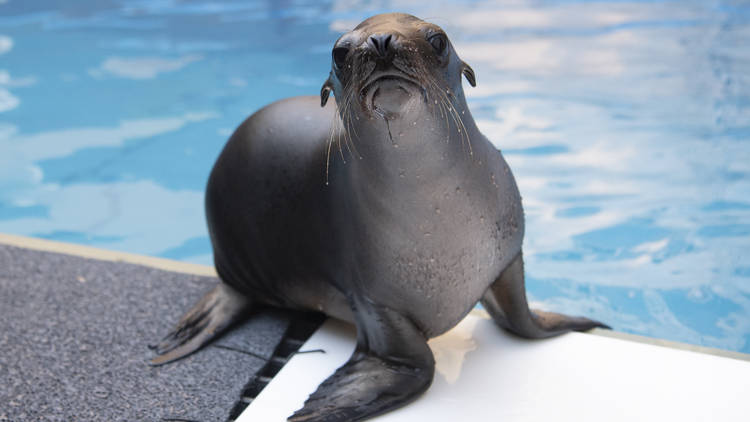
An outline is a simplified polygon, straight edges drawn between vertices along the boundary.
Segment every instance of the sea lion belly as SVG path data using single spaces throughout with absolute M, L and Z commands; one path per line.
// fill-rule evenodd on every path
M 367 184 L 356 176 L 349 179 L 352 190 L 343 196 L 351 202 L 346 212 L 355 216 L 355 226 L 346 237 L 356 239 L 352 267 L 357 270 L 352 273 L 364 280 L 352 284 L 371 300 L 404 312 L 431 338 L 450 329 L 471 310 L 476 301 L 520 250 L 523 236 L 523 213 L 519 194 L 513 176 L 506 172 L 507 165 L 498 151 L 482 138 L 476 138 L 474 148 L 488 158 L 483 161 L 466 155 L 460 159 L 475 163 L 468 167 L 456 166 L 456 171 L 442 171 L 437 174 L 408 172 L 388 176 L 386 171 L 379 172 L 378 180 L 368 179 Z

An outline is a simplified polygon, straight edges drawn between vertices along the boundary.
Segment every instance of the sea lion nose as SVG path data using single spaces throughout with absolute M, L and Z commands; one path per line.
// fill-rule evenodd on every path
M 391 42 L 392 40 L 392 34 L 384 33 L 386 34 L 374 34 L 369 37 L 368 43 L 381 58 L 384 58 L 388 56 L 392 48 Z

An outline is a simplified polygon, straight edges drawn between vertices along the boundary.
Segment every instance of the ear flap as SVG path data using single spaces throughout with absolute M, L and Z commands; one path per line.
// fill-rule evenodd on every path
M 333 88 L 330 78 L 323 84 L 323 85 L 320 92 L 321 100 L 321 107 L 324 107 L 327 103 L 328 99 Z
M 462 72 L 471 86 L 476 88 L 476 79 L 475 74 L 473 70 L 469 65 L 464 62 L 462 62 Z

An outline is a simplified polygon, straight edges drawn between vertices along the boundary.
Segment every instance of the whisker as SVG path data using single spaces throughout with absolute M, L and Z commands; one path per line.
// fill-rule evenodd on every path
M 447 94 L 440 89 L 440 92 L 444 99 L 450 104 L 449 109 L 450 112 L 459 132 L 462 144 L 463 144 L 465 137 L 469 150 L 469 155 L 473 155 L 473 151 L 470 137 L 461 117 L 458 112 L 455 106 L 453 106 Z
M 458 120 L 455 112 L 455 108 L 448 97 L 439 85 L 432 79 L 428 80 L 432 85 L 436 94 L 439 95 L 441 102 L 441 107 L 445 113 L 449 115 L 453 121 L 456 126 L 456 130 L 460 133 L 459 134 L 460 139 L 463 146 L 464 140 L 464 136 L 459 125 L 460 116 L 458 116 Z M 450 131 L 449 122 L 447 116 L 443 116 L 446 120 L 446 129 Z
M 336 109 L 333 116 L 329 131 L 329 139 L 327 147 L 326 158 L 326 171 L 325 184 L 328 185 L 329 183 L 329 177 L 330 155 L 333 141 L 333 137 L 337 122 L 338 118 L 338 103 Z
M 359 139 L 359 136 L 356 130 L 356 124 L 351 124 L 350 129 L 349 135 L 349 139 L 351 144 L 351 147 L 356 155 L 357 158 L 362 159 L 361 155 L 356 147 L 352 133 L 353 133 L 356 138 Z M 353 96 L 350 92 L 349 98 L 347 102 L 348 106 L 347 108 L 350 108 Z M 349 122 L 351 123 L 351 112 L 348 116 Z
M 351 91 L 347 97 L 345 105 L 346 113 L 346 122 L 347 135 L 345 138 L 347 148 L 349 152 L 350 156 L 354 157 L 356 149 L 352 136 L 352 132 L 356 133 L 356 129 L 352 123 L 351 100 L 353 96 Z M 359 156 L 359 154 L 357 151 L 356 155 Z

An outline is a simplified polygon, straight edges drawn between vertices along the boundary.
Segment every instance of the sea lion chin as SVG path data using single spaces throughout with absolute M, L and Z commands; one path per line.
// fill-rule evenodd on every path
M 151 364 L 163 364 L 191 354 L 256 307 L 265 305 L 321 312 L 357 325 L 357 348 L 348 362 L 327 379 L 289 420 L 295 422 L 360 421 L 412 402 L 431 385 L 435 367 L 427 340 L 451 329 L 480 301 L 499 326 L 524 338 L 541 338 L 605 325 L 587 318 L 530 310 L 525 297 L 522 245 L 525 218 L 516 181 L 502 155 L 477 128 L 463 94 L 462 74 L 473 87 L 476 82 L 473 70 L 461 60 L 441 28 L 404 13 L 372 16 L 336 41 L 332 51 L 332 67 L 318 97 L 297 97 L 279 101 L 252 114 L 232 135 L 213 168 L 206 190 L 206 215 L 220 284 L 187 312 L 170 334 L 154 347 L 158 355 Z M 332 92 L 335 105 L 325 107 Z
M 385 76 L 376 81 L 366 90 L 368 98 L 366 102 L 370 110 L 377 114 L 386 118 L 392 119 L 409 109 L 412 102 L 416 100 L 417 92 L 417 88 L 414 83 L 398 77 L 389 76 Z

